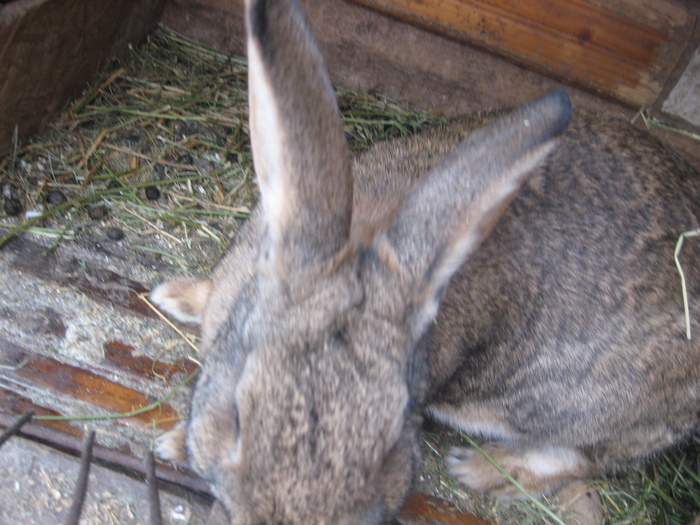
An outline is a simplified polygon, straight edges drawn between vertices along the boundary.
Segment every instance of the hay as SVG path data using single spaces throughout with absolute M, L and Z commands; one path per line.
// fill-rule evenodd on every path
M 655 127 L 667 131 L 689 138 L 693 140 L 700 141 L 700 135 L 663 122 L 649 115 L 647 111 L 642 110 L 634 117 L 633 122 L 640 115 L 646 127 L 649 128 Z
M 239 223 L 235 220 L 247 217 L 257 198 L 249 146 L 245 59 L 211 50 L 161 26 L 142 46 L 123 61 L 116 62 L 43 133 L 24 145 L 17 145 L 0 163 L 0 172 L 5 198 L 21 202 L 25 220 L 5 218 L 0 225 L 5 231 L 0 238 L 0 247 L 20 231 L 68 239 L 99 222 L 99 208 L 109 211 L 112 224 L 148 237 L 148 232 L 178 232 L 171 240 L 186 243 L 189 250 L 202 237 L 214 240 L 222 249 Z M 375 140 L 411 133 L 437 119 L 429 113 L 417 112 L 383 98 L 339 89 L 338 98 L 345 117 L 345 129 L 352 151 L 366 150 Z M 187 265 L 190 260 L 185 252 L 171 253 L 156 245 L 143 247 Z M 167 195 L 160 199 L 153 187 Z M 50 200 L 60 192 L 60 203 Z
M 689 308 L 685 275 L 680 262 L 679 257 L 683 244 L 685 238 L 700 236 L 700 230 L 691 231 L 683 232 L 679 237 L 674 252 L 674 260 L 681 280 L 682 294 L 686 327 L 686 336 L 688 340 L 691 340 L 691 329 Z

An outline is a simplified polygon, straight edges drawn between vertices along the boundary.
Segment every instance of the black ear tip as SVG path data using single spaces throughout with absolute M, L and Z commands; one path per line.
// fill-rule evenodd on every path
M 558 113 L 558 123 L 561 130 L 568 124 L 571 119 L 572 113 L 572 105 L 570 97 L 567 91 L 561 87 L 546 94 L 542 98 L 546 100 L 548 106 Z
M 268 31 L 268 9 L 267 0 L 254 0 L 250 8 L 250 30 L 253 36 L 259 41 L 264 42 Z
M 549 91 L 549 96 L 556 100 L 558 104 L 559 104 L 564 108 L 568 108 L 569 112 L 571 112 L 571 98 L 568 91 L 563 88 L 558 88 L 553 91 Z
M 572 116 L 572 109 L 571 100 L 566 90 L 562 88 L 551 91 L 527 104 L 521 108 L 524 114 L 528 115 L 545 126 L 547 133 L 546 139 L 559 135 L 566 127 L 570 121 Z
M 569 95 L 566 89 L 562 88 L 557 88 L 547 93 L 544 97 L 549 97 L 554 100 L 555 100 L 563 106 L 571 107 L 571 100 Z

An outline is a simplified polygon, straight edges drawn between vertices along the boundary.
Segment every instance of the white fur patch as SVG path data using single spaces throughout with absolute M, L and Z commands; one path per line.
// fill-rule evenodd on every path
M 485 456 L 473 448 L 464 448 L 456 447 L 451 451 L 448 463 L 451 474 L 472 490 L 485 491 L 501 498 L 510 499 L 521 499 L 525 496 L 516 485 L 512 484 L 490 461 L 493 461 L 504 471 L 517 480 L 529 494 L 538 495 L 550 493 L 572 480 L 584 478 L 592 473 L 591 466 L 584 456 L 574 448 L 544 444 L 531 446 L 523 444 L 490 442 L 480 446 Z
M 184 421 L 171 430 L 157 437 L 155 445 L 155 453 L 157 457 L 175 464 L 186 465 L 187 457 L 186 447 L 187 425 Z
M 507 441 L 514 440 L 518 437 L 504 421 L 499 421 L 495 415 L 486 412 L 482 409 L 466 410 L 458 412 L 449 410 L 442 407 L 429 406 L 426 411 L 436 419 L 454 428 L 456 428 L 470 435 L 476 436 L 476 435 L 491 439 Z M 469 417 L 465 417 L 463 413 L 469 413 Z
M 204 311 L 211 287 L 211 281 L 207 279 L 199 279 L 179 278 L 159 285 L 149 294 L 149 300 L 163 311 L 180 321 L 190 323 L 201 324 Z
M 545 477 L 549 477 L 556 476 L 563 472 L 576 471 L 586 466 L 588 462 L 579 452 L 574 449 L 568 447 L 548 445 L 544 445 L 540 448 L 535 448 L 527 450 L 522 457 L 524 465 L 535 475 Z
M 293 192 L 289 185 L 289 178 L 286 173 L 285 158 L 285 135 L 279 113 L 276 96 L 266 73 L 259 48 L 254 39 L 249 39 L 249 83 L 251 139 L 255 166 L 262 197 L 262 205 L 269 234 L 272 240 L 273 247 L 278 246 L 282 235 L 282 226 L 286 223 L 289 211 L 293 206 Z

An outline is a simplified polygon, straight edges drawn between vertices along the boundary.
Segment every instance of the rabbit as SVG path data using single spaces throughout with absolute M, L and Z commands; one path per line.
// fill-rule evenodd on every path
M 681 284 L 672 254 L 680 234 L 700 227 L 700 179 L 697 172 L 651 137 L 625 123 L 583 111 L 572 112 L 568 95 L 561 88 L 477 128 L 464 118 L 415 136 L 379 144 L 360 157 L 350 158 L 329 74 L 297 0 L 246 0 L 251 140 L 261 200 L 209 278 L 179 278 L 156 287 L 151 300 L 178 319 L 201 322 L 204 361 L 192 398 L 189 420 L 158 439 L 160 457 L 189 464 L 208 481 L 234 524 L 377 524 L 393 516 L 400 509 L 421 459 L 420 430 L 425 416 L 485 439 L 482 448 L 531 493 L 545 494 L 570 481 L 615 471 L 684 440 L 697 431 L 700 414 L 700 346 L 686 335 Z M 468 488 L 507 498 L 518 494 L 483 456 L 468 448 L 455 448 L 449 458 L 450 471 Z M 680 255 L 687 282 L 691 324 L 697 332 L 700 315 L 700 244 L 688 239 Z

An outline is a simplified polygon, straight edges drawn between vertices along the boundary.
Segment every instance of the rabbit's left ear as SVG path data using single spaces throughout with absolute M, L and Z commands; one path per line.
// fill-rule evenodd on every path
M 296 1 L 247 0 L 250 122 L 254 162 L 262 198 L 262 206 L 267 232 L 267 243 L 263 248 L 266 260 L 274 270 L 286 273 L 331 259 L 345 244 L 349 234 L 352 206 L 352 179 L 348 150 L 334 93 L 322 56 L 313 38 L 302 10 Z
M 542 162 L 571 119 L 571 104 L 568 94 L 563 90 L 556 90 L 497 119 L 459 144 L 415 186 L 386 233 L 386 239 L 402 267 L 411 274 L 414 337 L 418 337 L 436 315 L 441 297 L 452 276 L 489 233 L 529 172 Z

